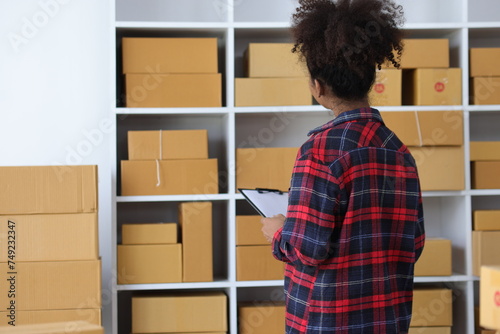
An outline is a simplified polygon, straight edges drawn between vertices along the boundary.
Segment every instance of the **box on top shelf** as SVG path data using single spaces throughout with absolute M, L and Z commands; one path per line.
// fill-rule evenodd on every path
M 72 332 L 82 334 L 104 334 L 104 329 L 100 325 L 92 324 L 88 322 L 84 321 L 73 321 L 69 322 L 65 322 L 51 323 L 31 325 L 23 325 L 9 326 L 5 328 L 0 327 L 0 334 L 66 334 Z
M 480 277 L 480 270 L 481 266 L 500 266 L 500 256 L 498 256 L 498 246 L 500 243 L 500 231 L 472 231 L 472 250 L 473 270 L 473 274 Z
M 448 276 L 452 275 L 452 244 L 450 240 L 439 238 L 426 238 L 425 245 L 421 256 L 415 264 L 415 276 Z M 436 254 L 440 254 L 437 258 Z
M 450 56 L 449 39 L 403 39 L 404 46 L 403 53 L 401 57 L 400 68 L 403 69 L 432 68 L 448 68 L 450 65 Z M 386 67 L 392 68 L 393 64 L 386 64 Z
M 486 328 L 500 330 L 500 265 L 498 266 L 485 266 L 481 267 L 480 292 L 480 325 Z
M 460 68 L 448 68 L 444 69 L 426 68 L 422 69 L 407 70 L 403 71 L 403 104 L 408 105 L 417 105 L 421 106 L 428 105 L 462 105 L 462 80 Z
M 498 77 L 475 77 L 471 79 L 471 104 L 478 105 L 489 105 L 500 104 L 500 76 Z
M 276 334 L 285 332 L 285 307 L 284 302 L 246 302 L 238 304 L 238 312 L 239 334 Z M 259 322 L 254 320 L 259 319 Z
M 59 322 L 80 321 L 86 321 L 93 324 L 100 325 L 101 323 L 101 309 L 99 308 L 89 309 L 85 308 L 75 308 L 77 309 L 57 310 L 47 310 L 25 311 L 16 311 L 16 325 L 23 325 L 38 324 Z M 0 311 L 0 326 L 8 326 L 10 319 L 8 316 L 8 311 Z
M 250 43 L 244 55 L 246 66 L 246 72 L 248 77 L 256 78 L 271 77 L 310 77 L 305 63 L 300 58 L 299 53 L 292 53 L 293 44 L 289 43 Z
M 262 226 L 260 222 L 262 217 L 257 215 L 245 216 L 240 215 L 236 217 L 236 246 L 245 245 L 265 245 L 269 243 L 264 236 L 261 230 Z
M 479 231 L 500 231 L 500 210 L 476 210 L 473 212 L 474 220 L 474 230 Z
M 424 288 L 416 287 L 413 292 L 412 318 L 410 323 L 410 327 L 422 327 L 447 326 L 452 326 L 452 305 L 453 301 L 452 290 L 439 288 Z M 439 313 L 435 311 L 439 309 Z M 432 317 L 428 315 L 432 313 Z
M 284 279 L 284 263 L 275 259 L 272 253 L 272 249 L 270 245 L 265 245 L 261 246 L 236 246 L 236 279 L 239 281 L 262 280 L 280 280 Z
M 491 141 L 487 142 L 479 141 L 470 141 L 470 161 L 500 161 L 500 141 Z
M 470 48 L 470 77 L 483 77 L 500 76 L 500 48 Z
M 173 244 L 177 243 L 178 236 L 177 225 L 176 223 L 143 223 L 139 224 L 122 224 L 122 245 L 136 245 L 159 244 Z
M 377 69 L 375 81 L 369 93 L 369 100 L 371 105 L 376 106 L 398 106 L 402 105 L 402 71 L 397 69 L 383 69 L 378 71 Z
M 499 175 L 500 165 L 500 161 L 474 161 L 471 168 L 472 174 L 472 189 L 500 189 L 500 179 Z

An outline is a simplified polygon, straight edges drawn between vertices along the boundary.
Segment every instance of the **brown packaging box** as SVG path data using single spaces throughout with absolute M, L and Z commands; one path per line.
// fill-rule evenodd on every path
M 500 258 L 498 250 L 498 246 L 500 243 L 500 231 L 472 231 L 472 250 L 473 270 L 473 274 L 479 277 L 481 273 L 480 270 L 481 266 L 500 266 Z
M 487 105 L 500 104 L 500 77 L 475 77 L 470 80 L 471 86 L 471 104 L 478 105 Z
M 177 243 L 178 234 L 177 229 L 177 223 L 154 223 L 150 224 L 122 224 L 122 245 L 136 245 L 159 244 L 173 244 Z
M 415 276 L 448 276 L 452 275 L 452 244 L 450 240 L 438 238 L 427 238 L 425 242 L 425 246 L 421 255 L 415 265 Z M 439 256 L 435 255 L 439 254 Z
M 404 39 L 404 50 L 401 59 L 401 68 L 407 69 L 414 68 L 449 68 L 449 39 Z
M 77 308 L 79 309 L 55 310 L 22 311 L 16 311 L 15 320 L 16 325 L 25 325 L 49 323 L 60 322 L 86 321 L 92 324 L 101 325 L 101 308 L 91 309 Z M 0 312 L 0 320 L 1 318 L 0 326 L 9 326 L 10 319 L 7 315 L 7 311 L 3 312 Z
M 369 100 L 371 105 L 376 106 L 402 106 L 402 71 L 397 69 L 383 69 L 377 71 L 375 81 L 369 93 Z
M 476 210 L 473 212 L 474 222 L 474 230 L 479 231 L 500 231 L 500 210 Z
M 449 68 L 447 69 L 427 69 L 405 70 L 403 73 L 403 104 L 408 105 L 462 105 L 462 81 L 460 68 Z
M 481 267 L 480 294 L 480 325 L 486 328 L 500 330 L 500 265 L 498 266 L 485 266 Z
M 470 48 L 470 77 L 481 77 L 500 76 L 500 48 Z
M 206 282 L 213 281 L 213 268 L 212 213 L 212 202 L 191 202 L 189 203 L 181 203 L 179 206 L 179 225 L 182 237 L 183 259 L 183 269 L 182 282 Z
M 470 141 L 470 161 L 500 161 L 500 141 L 488 142 Z
M 239 107 L 256 106 L 284 106 L 307 105 L 312 105 L 312 96 L 309 89 L 309 78 L 305 77 L 299 78 L 235 78 L 235 106 Z
M 269 243 L 264 236 L 261 230 L 262 226 L 261 221 L 261 216 L 254 215 L 250 216 L 236 216 L 236 246 L 245 245 L 265 245 L 269 244 Z
M 284 263 L 275 259 L 272 254 L 272 250 L 270 245 L 266 245 L 262 246 L 236 246 L 236 275 L 238 281 L 263 280 L 282 280 L 284 277 Z
M 453 304 L 452 290 L 448 289 L 434 288 L 415 288 L 413 294 L 412 317 L 410 324 L 410 327 L 423 327 L 446 326 L 452 326 L 452 302 Z
M 238 306 L 238 312 L 239 334 L 280 334 L 285 332 L 285 307 L 284 303 L 264 302 L 256 302 L 252 303 L 248 302 L 249 303 L 240 303 Z
M 472 163 L 472 189 L 500 189 L 500 179 L 499 175 L 500 167 L 500 161 L 476 161 Z
M 5 328 L 0 327 L 0 334 L 65 334 L 69 333 L 90 334 L 104 334 L 104 329 L 99 325 L 93 324 L 83 321 L 72 321 L 70 322 L 64 322 L 50 323 L 31 325 L 21 325 L 9 326 Z
M 245 57 L 247 69 L 247 76 L 255 78 L 274 77 L 307 77 L 309 76 L 307 68 L 303 61 L 301 61 L 298 53 L 292 53 L 293 44 L 289 43 L 250 43 L 245 53 Z
M 408 334 L 451 334 L 451 327 L 410 327 L 409 330 Z

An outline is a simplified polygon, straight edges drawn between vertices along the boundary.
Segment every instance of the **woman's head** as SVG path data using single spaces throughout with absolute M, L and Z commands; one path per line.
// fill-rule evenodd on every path
M 294 52 L 299 52 L 306 62 L 311 78 L 328 87 L 337 98 L 347 101 L 355 101 L 365 99 L 375 79 L 375 69 L 388 60 L 396 67 L 400 67 L 397 59 L 402 53 L 402 31 L 400 27 L 403 22 L 403 16 L 402 7 L 397 5 L 391 0 L 299 0 L 300 5 L 293 17 L 293 23 L 292 30 L 295 40 Z M 393 51 L 397 54 L 395 58 Z

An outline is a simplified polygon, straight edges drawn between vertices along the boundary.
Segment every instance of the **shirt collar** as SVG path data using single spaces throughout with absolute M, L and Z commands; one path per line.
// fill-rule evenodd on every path
M 321 132 L 338 125 L 343 123 L 348 122 L 365 119 L 366 120 L 370 120 L 379 122 L 383 123 L 383 121 L 379 111 L 373 108 L 358 108 L 360 109 L 349 110 L 351 111 L 344 112 L 334 119 L 325 124 L 314 129 L 309 132 L 308 136 Z

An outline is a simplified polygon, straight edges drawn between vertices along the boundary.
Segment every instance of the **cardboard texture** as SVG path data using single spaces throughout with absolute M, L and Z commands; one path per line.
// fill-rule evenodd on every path
M 284 303 L 264 302 L 255 302 L 251 303 L 240 303 L 238 306 L 238 312 L 239 334 L 278 334 L 285 333 L 285 307 Z
M 424 327 L 447 326 L 452 326 L 452 305 L 453 301 L 452 290 L 448 289 L 434 288 L 428 288 L 424 289 L 420 288 L 415 288 L 413 294 L 412 317 L 410 324 L 410 327 Z
M 300 78 L 235 78 L 235 106 L 239 107 L 254 106 L 284 106 L 307 105 L 312 105 L 312 96 L 309 89 L 309 78 L 304 77 Z
M 284 263 L 275 259 L 272 254 L 272 250 L 270 245 L 266 245 L 262 246 L 236 246 L 236 277 L 238 281 L 265 280 L 280 280 L 284 279 Z
M 405 70 L 403 73 L 403 104 L 406 105 L 462 105 L 462 73 L 460 68 L 449 68 L 447 69 L 425 69 Z
M 176 244 L 178 241 L 177 223 L 154 223 L 146 224 L 122 224 L 122 245 L 137 245 L 160 244 Z
M 126 107 L 137 108 L 144 108 L 151 107 L 160 108 L 193 107 L 191 108 L 204 107 L 222 107 L 222 93 L 221 74 L 125 74 L 126 100 Z
M 408 334 L 451 334 L 451 327 L 410 327 L 409 330 Z
M 480 292 L 480 325 L 486 328 L 500 330 L 500 266 L 491 267 L 489 266 L 483 266 L 481 269 Z
M 79 309 L 57 310 L 22 311 L 16 311 L 16 325 L 24 325 L 39 324 L 61 322 L 85 321 L 92 324 L 101 325 L 101 309 L 97 308 L 95 309 Z M 0 320 L 1 318 L 0 326 L 9 326 L 8 321 L 11 321 L 7 316 L 9 312 L 0 312 Z
M 403 54 L 401 58 L 401 68 L 405 69 L 420 68 L 449 68 L 449 39 L 403 39 L 404 47 Z
M 476 161 L 472 163 L 472 189 L 500 189 L 500 161 Z
M 470 77 L 477 77 L 500 76 L 500 48 L 470 48 Z
M 471 104 L 478 105 L 485 105 L 500 104 L 500 77 L 475 77 L 470 80 L 471 90 Z
M 217 38 L 127 38 L 122 38 L 123 73 L 213 73 L 217 73 L 218 69 L 217 48 Z
M 2 187 L 0 194 L 0 211 L 3 215 L 14 214 L 75 213 L 91 213 L 97 211 L 97 166 L 24 166 L 20 167 L 0 167 L 0 183 Z
M 266 240 L 261 230 L 262 228 L 261 219 L 262 217 L 258 215 L 253 215 L 251 216 L 236 216 L 236 245 L 267 245 L 271 243 Z
M 476 210 L 473 212 L 474 224 L 474 230 L 479 231 L 500 231 L 500 210 Z
M 463 147 L 459 146 L 445 146 L 441 147 L 409 147 L 412 155 L 416 161 L 419 174 L 420 182 L 422 191 L 461 190 L 465 189 L 464 152 Z
M 208 130 L 161 130 L 159 131 L 128 131 L 128 160 L 154 160 L 158 159 L 162 160 L 181 159 L 208 159 Z
M 214 194 L 218 193 L 218 180 L 217 159 L 198 159 L 194 160 L 163 160 L 158 162 L 154 160 L 128 161 L 121 161 L 121 196 L 158 195 L 199 194 Z M 159 181 L 157 173 L 159 171 Z M 157 187 L 158 181 L 161 182 Z
M 159 283 L 177 283 L 182 281 L 182 249 L 181 244 L 170 244 L 166 245 L 118 245 L 117 254 L 118 284 L 136 284 Z
M 426 111 L 404 112 L 382 112 L 381 114 L 387 127 L 392 130 L 405 145 L 410 146 L 459 146 L 463 145 L 463 112 L 460 110 L 450 111 Z
M 48 262 L 16 262 L 15 267 L 15 274 L 12 274 L 12 270 L 7 263 L 1 263 L 0 268 L 0 281 L 9 283 L 9 287 L 15 286 L 15 294 L 0 294 L 0 310 L 8 310 L 14 300 L 16 310 L 22 311 L 27 310 L 82 309 L 101 308 L 101 263 L 98 259 L 91 261 L 70 261 Z
M 190 202 L 188 203 L 181 203 L 178 208 L 179 214 L 179 227 L 181 232 L 183 255 L 182 261 L 183 265 L 183 269 L 182 282 L 206 282 L 213 281 L 213 245 L 212 236 L 213 232 L 212 213 L 212 202 Z
M 89 334 L 104 334 L 104 329 L 99 325 L 91 324 L 87 322 L 83 321 L 72 321 L 68 322 L 48 323 L 43 324 L 29 325 L 23 325 L 9 326 L 5 328 L 0 327 L 0 334 L 66 334 L 70 333 Z
M 415 265 L 415 276 L 448 276 L 452 275 L 452 244 L 450 240 L 438 238 L 427 238 L 425 242 L 425 246 L 421 255 Z M 439 254 L 439 256 L 435 255 Z
M 292 53 L 293 43 L 250 43 L 244 55 L 246 63 L 247 75 L 249 77 L 257 78 L 270 77 L 310 77 L 305 63 L 300 58 L 299 53 Z
M 500 266 L 500 257 L 498 254 L 498 246 L 500 243 L 500 231 L 472 231 L 472 251 L 473 271 L 473 275 L 480 276 L 481 272 L 480 270 L 481 266 Z
M 478 141 L 470 141 L 470 161 L 500 161 L 500 141 L 491 141 L 487 142 L 487 141 L 482 142 Z
M 278 189 L 284 191 L 288 191 L 293 168 L 297 154 L 299 148 L 242 148 L 236 150 L 236 176 L 237 188 L 263 188 Z
M 371 105 L 376 106 L 398 106 L 402 105 L 402 71 L 397 69 L 383 69 L 378 71 L 377 69 L 375 81 L 369 93 L 368 97 Z
M 227 320 L 227 296 L 221 292 L 197 292 L 199 293 L 179 294 L 147 297 L 135 296 L 132 297 L 132 333 L 167 333 L 176 332 L 180 333 L 187 332 L 227 332 L 228 328 Z

